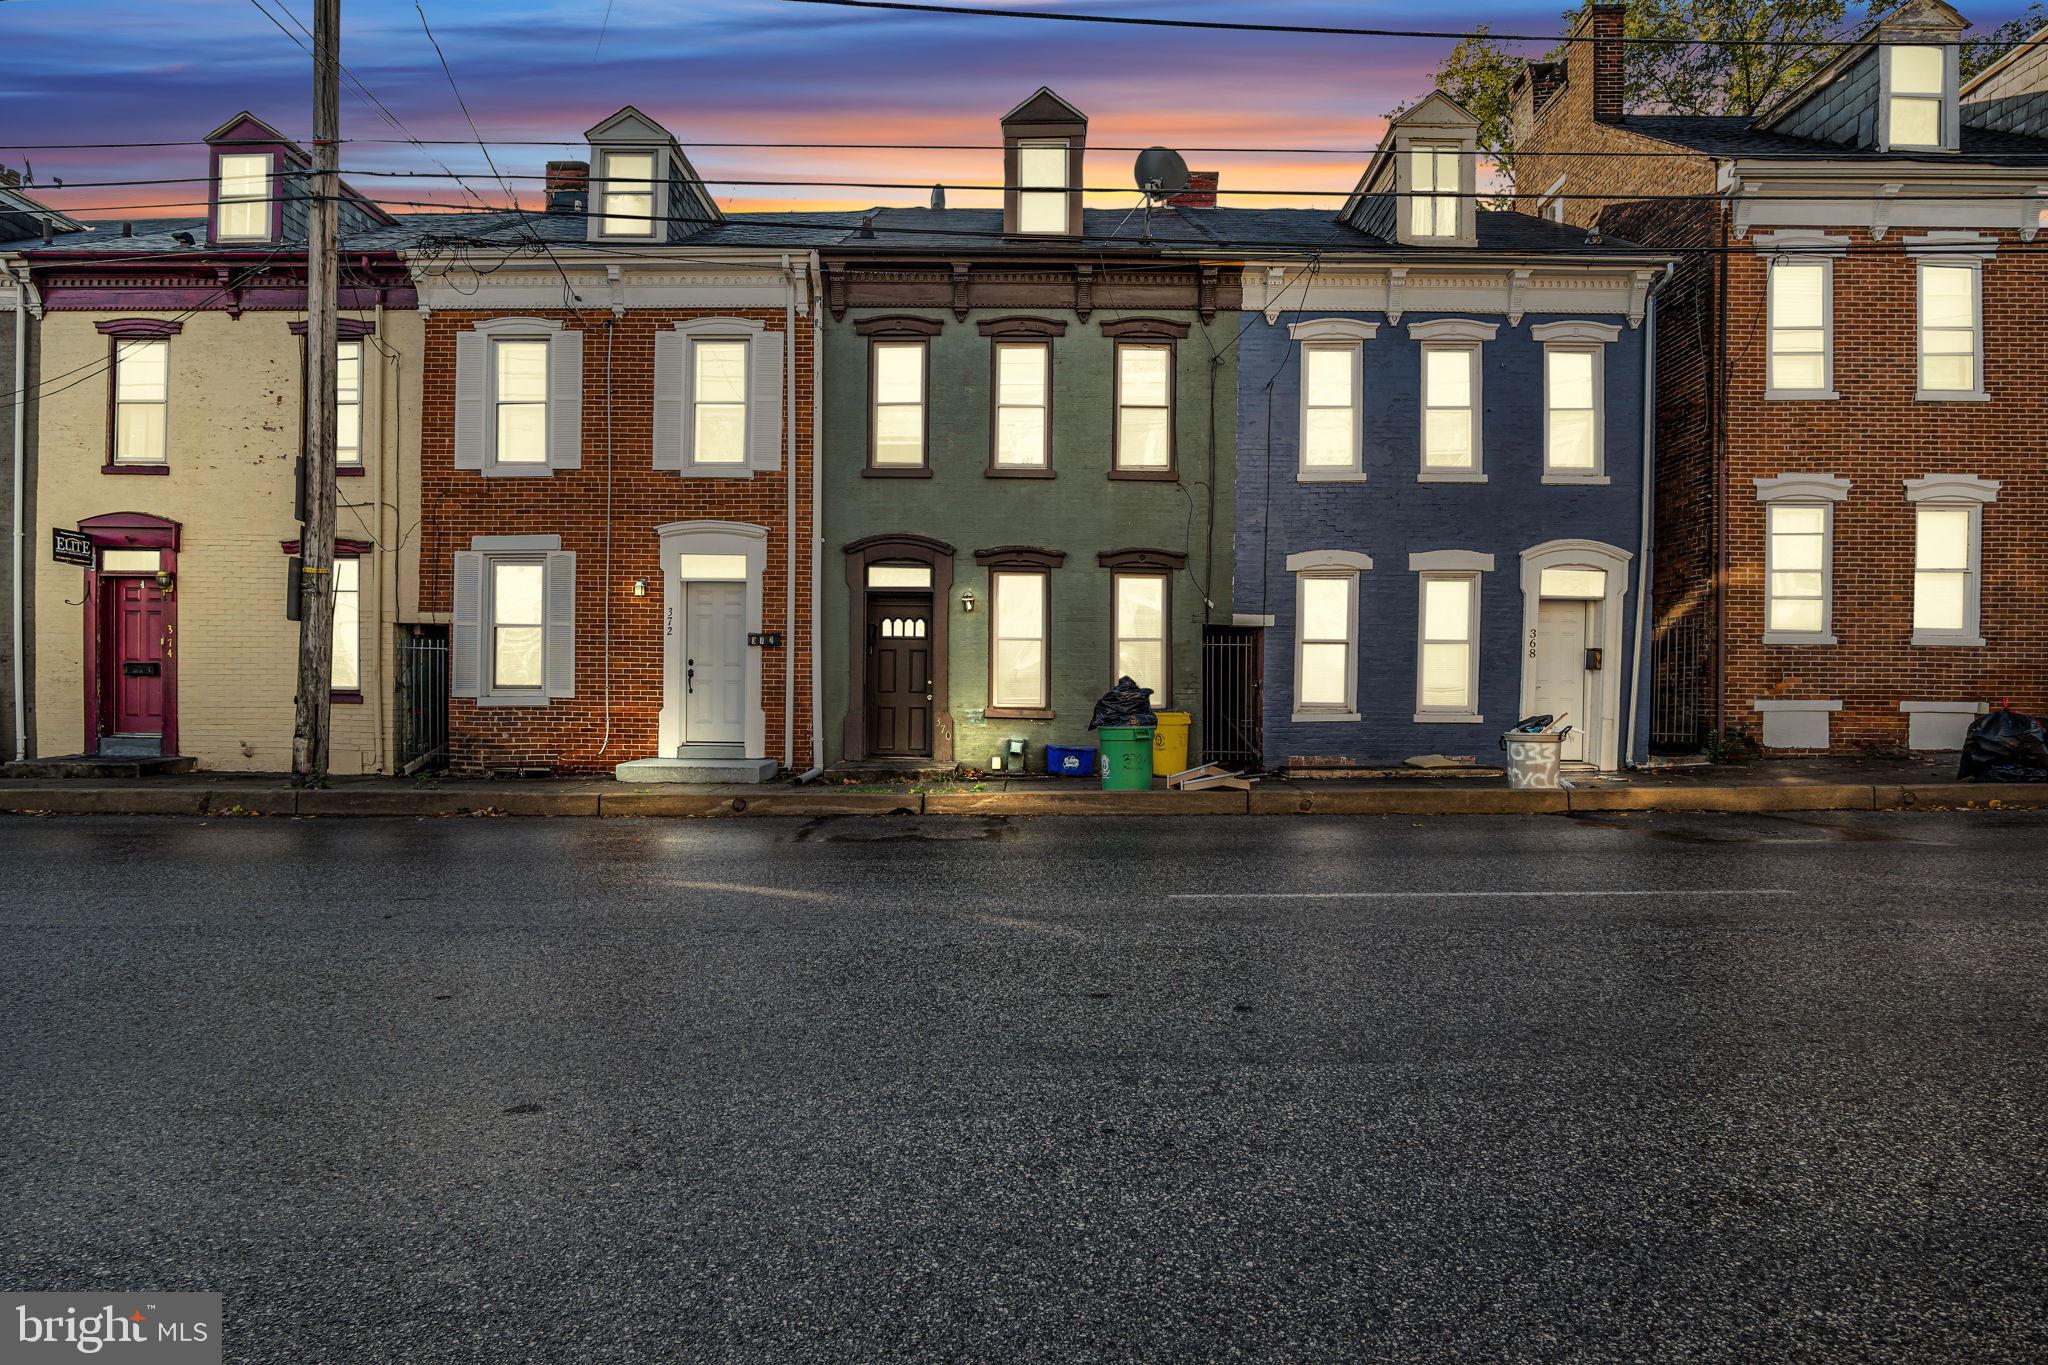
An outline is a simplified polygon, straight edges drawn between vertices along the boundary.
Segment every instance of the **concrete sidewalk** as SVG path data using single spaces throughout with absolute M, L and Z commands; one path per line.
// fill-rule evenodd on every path
M 1499 778 L 1262 779 L 1249 791 L 1107 793 L 1085 782 L 1043 778 L 902 784 L 833 783 L 638 787 L 609 780 L 416 782 L 384 778 L 340 779 L 327 788 L 300 790 L 275 775 L 193 774 L 136 780 L 30 779 L 0 782 L 0 813 L 330 817 L 334 816 L 817 817 L 860 815 L 1052 816 L 1545 814 L 1573 811 L 1790 811 L 2048 807 L 2048 784 L 1968 784 L 1955 781 L 1952 757 L 1930 759 L 1810 760 L 1650 769 L 1557 791 L 1514 791 Z

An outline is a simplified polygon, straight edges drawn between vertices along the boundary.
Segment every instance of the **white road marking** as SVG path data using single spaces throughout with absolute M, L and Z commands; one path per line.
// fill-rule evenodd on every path
M 1269 892 L 1250 891 L 1223 893 L 1169 893 L 1166 898 L 1180 900 L 1295 899 L 1375 899 L 1510 898 L 1581 897 L 1760 896 L 1792 895 L 1794 891 L 1779 888 L 1725 889 L 1623 890 L 1590 888 L 1581 890 L 1490 890 Z
M 834 903 L 836 898 L 826 893 L 734 883 L 691 881 L 672 881 L 667 884 L 680 889 L 748 894 L 825 904 Z

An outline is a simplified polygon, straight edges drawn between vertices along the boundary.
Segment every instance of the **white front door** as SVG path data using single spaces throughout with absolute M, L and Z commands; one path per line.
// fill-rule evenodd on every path
M 686 584 L 685 689 L 682 742 L 685 746 L 714 745 L 744 746 L 744 685 L 745 641 L 743 627 L 744 584 L 737 582 L 693 582 Z
M 1572 726 L 1559 755 L 1566 762 L 1589 761 L 1598 731 L 1596 674 L 1587 668 L 1589 647 L 1597 647 L 1596 601 L 1547 599 L 1540 601 L 1535 669 L 1535 713 L 1554 715 Z

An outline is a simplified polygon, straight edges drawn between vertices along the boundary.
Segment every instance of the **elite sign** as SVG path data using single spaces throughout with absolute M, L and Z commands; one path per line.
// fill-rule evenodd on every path
M 52 527 L 52 555 L 55 562 L 91 567 L 94 561 L 94 548 L 91 539 L 80 532 Z

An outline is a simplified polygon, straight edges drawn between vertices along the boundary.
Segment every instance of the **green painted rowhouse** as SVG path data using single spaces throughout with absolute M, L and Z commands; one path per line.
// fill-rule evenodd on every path
M 1200 736 L 1204 630 L 1230 626 L 1239 266 L 1216 255 L 1195 219 L 1215 200 L 1195 192 L 1138 212 L 1081 208 L 1087 118 L 1043 87 L 1002 119 L 1006 201 L 1001 209 L 880 209 L 820 255 L 824 276 L 821 581 L 825 760 L 842 766 L 987 768 L 1021 738 L 1029 772 L 1044 772 L 1046 744 L 1089 746 L 1093 702 L 1125 671 L 1155 689 L 1154 707 L 1191 712 Z M 1103 164 L 1098 184 L 1122 178 Z

